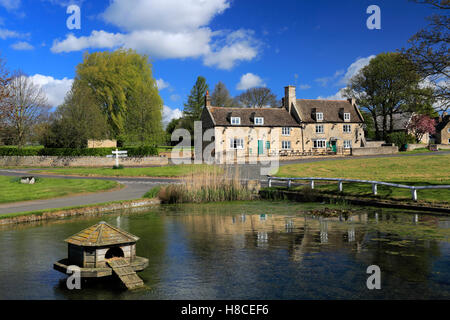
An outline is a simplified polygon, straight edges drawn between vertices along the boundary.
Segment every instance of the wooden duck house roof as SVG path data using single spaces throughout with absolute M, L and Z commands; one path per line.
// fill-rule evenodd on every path
M 65 241 L 71 244 L 79 246 L 96 246 L 94 247 L 122 244 L 129 243 L 133 243 L 140 239 L 133 235 L 118 228 L 114 227 L 110 225 L 105 222 L 99 222 L 99 223 L 83 230 L 67 239 Z

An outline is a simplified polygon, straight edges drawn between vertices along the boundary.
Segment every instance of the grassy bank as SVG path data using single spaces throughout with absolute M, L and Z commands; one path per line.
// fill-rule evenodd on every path
M 46 199 L 71 195 L 96 192 L 108 190 L 118 187 L 118 183 L 114 181 L 92 180 L 64 179 L 38 178 L 34 185 L 20 184 L 20 178 L 15 177 L 0 176 L 0 204 L 31 200 Z
M 98 177 L 181 177 L 206 171 L 216 171 L 220 168 L 207 165 L 173 165 L 171 166 L 152 167 L 142 168 L 126 168 L 119 170 L 115 170 L 111 168 L 62 168 L 38 170 L 34 172 L 53 174 Z
M 359 159 L 332 161 L 326 161 L 314 163 L 294 164 L 281 167 L 275 176 L 283 177 L 315 177 L 338 178 L 383 181 L 411 185 L 434 185 L 439 184 L 450 185 L 450 155 L 436 155 L 434 156 L 423 156 L 364 159 Z M 344 183 L 342 195 L 384 199 L 392 199 L 406 201 L 411 199 L 411 190 L 378 186 L 378 196 L 372 196 L 371 185 L 367 184 Z M 436 190 L 418 190 L 419 202 L 450 203 L 450 189 L 438 189 Z M 316 183 L 316 189 L 323 192 L 338 194 L 337 183 Z

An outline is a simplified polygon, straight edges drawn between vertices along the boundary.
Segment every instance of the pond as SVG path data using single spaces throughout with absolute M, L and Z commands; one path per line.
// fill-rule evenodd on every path
M 122 212 L 96 217 L 83 217 L 0 228 L 0 299 L 450 299 L 450 253 L 449 236 L 450 218 L 382 209 L 352 207 L 355 215 L 325 218 L 304 213 L 313 205 L 285 202 L 239 202 L 196 205 L 154 207 L 139 213 Z M 81 290 L 67 290 L 65 275 L 52 269 L 53 262 L 67 256 L 67 244 L 62 240 L 102 220 L 138 236 L 137 255 L 149 258 L 149 267 L 138 274 L 149 288 L 136 291 L 123 291 L 115 281 L 83 281 Z M 367 289 L 367 267 L 377 264 L 381 271 L 381 290 Z M 314 205 L 321 208 L 327 205 Z

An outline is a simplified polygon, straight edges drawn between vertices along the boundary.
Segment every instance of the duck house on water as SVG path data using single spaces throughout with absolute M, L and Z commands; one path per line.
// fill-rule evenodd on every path
M 59 261 L 54 263 L 54 269 L 66 274 L 69 266 L 76 266 L 80 268 L 80 276 L 83 278 L 96 278 L 117 276 L 128 289 L 133 289 L 145 286 L 142 280 L 135 272 L 141 271 L 148 266 L 148 259 L 136 256 L 136 243 L 139 238 L 127 232 L 112 226 L 103 221 L 76 234 L 65 240 L 68 244 L 68 258 Z

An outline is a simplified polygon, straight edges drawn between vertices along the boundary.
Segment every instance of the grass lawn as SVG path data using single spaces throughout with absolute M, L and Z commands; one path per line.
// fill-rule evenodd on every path
M 33 172 L 48 173 L 62 175 L 92 176 L 131 177 L 180 177 L 189 175 L 193 173 L 199 173 L 212 170 L 217 167 L 206 165 L 175 165 L 173 166 L 152 167 L 144 168 L 126 168 L 118 170 L 110 168 L 67 168 L 47 169 L 35 171 Z
M 118 183 L 114 181 L 92 180 L 61 179 L 43 178 L 38 178 L 34 185 L 20 184 L 20 178 L 4 176 L 0 176 L 0 203 L 7 203 L 31 200 L 46 199 L 76 194 L 103 191 L 118 187 Z
M 294 164 L 282 166 L 275 175 L 281 177 L 312 177 L 341 178 L 367 180 L 372 180 L 405 184 L 410 185 L 428 185 L 441 184 L 450 185 L 450 155 L 402 157 L 327 161 L 312 163 Z M 436 190 L 418 190 L 418 196 L 419 200 L 443 203 L 450 203 L 450 189 L 438 189 Z M 382 186 L 378 186 L 378 198 L 398 199 L 401 200 L 411 199 L 411 191 L 406 189 L 401 189 Z M 348 195 L 373 197 L 370 184 L 362 184 L 344 183 L 343 187 L 344 193 Z M 317 189 L 332 193 L 337 193 L 337 183 L 332 183 L 328 184 L 317 184 Z

